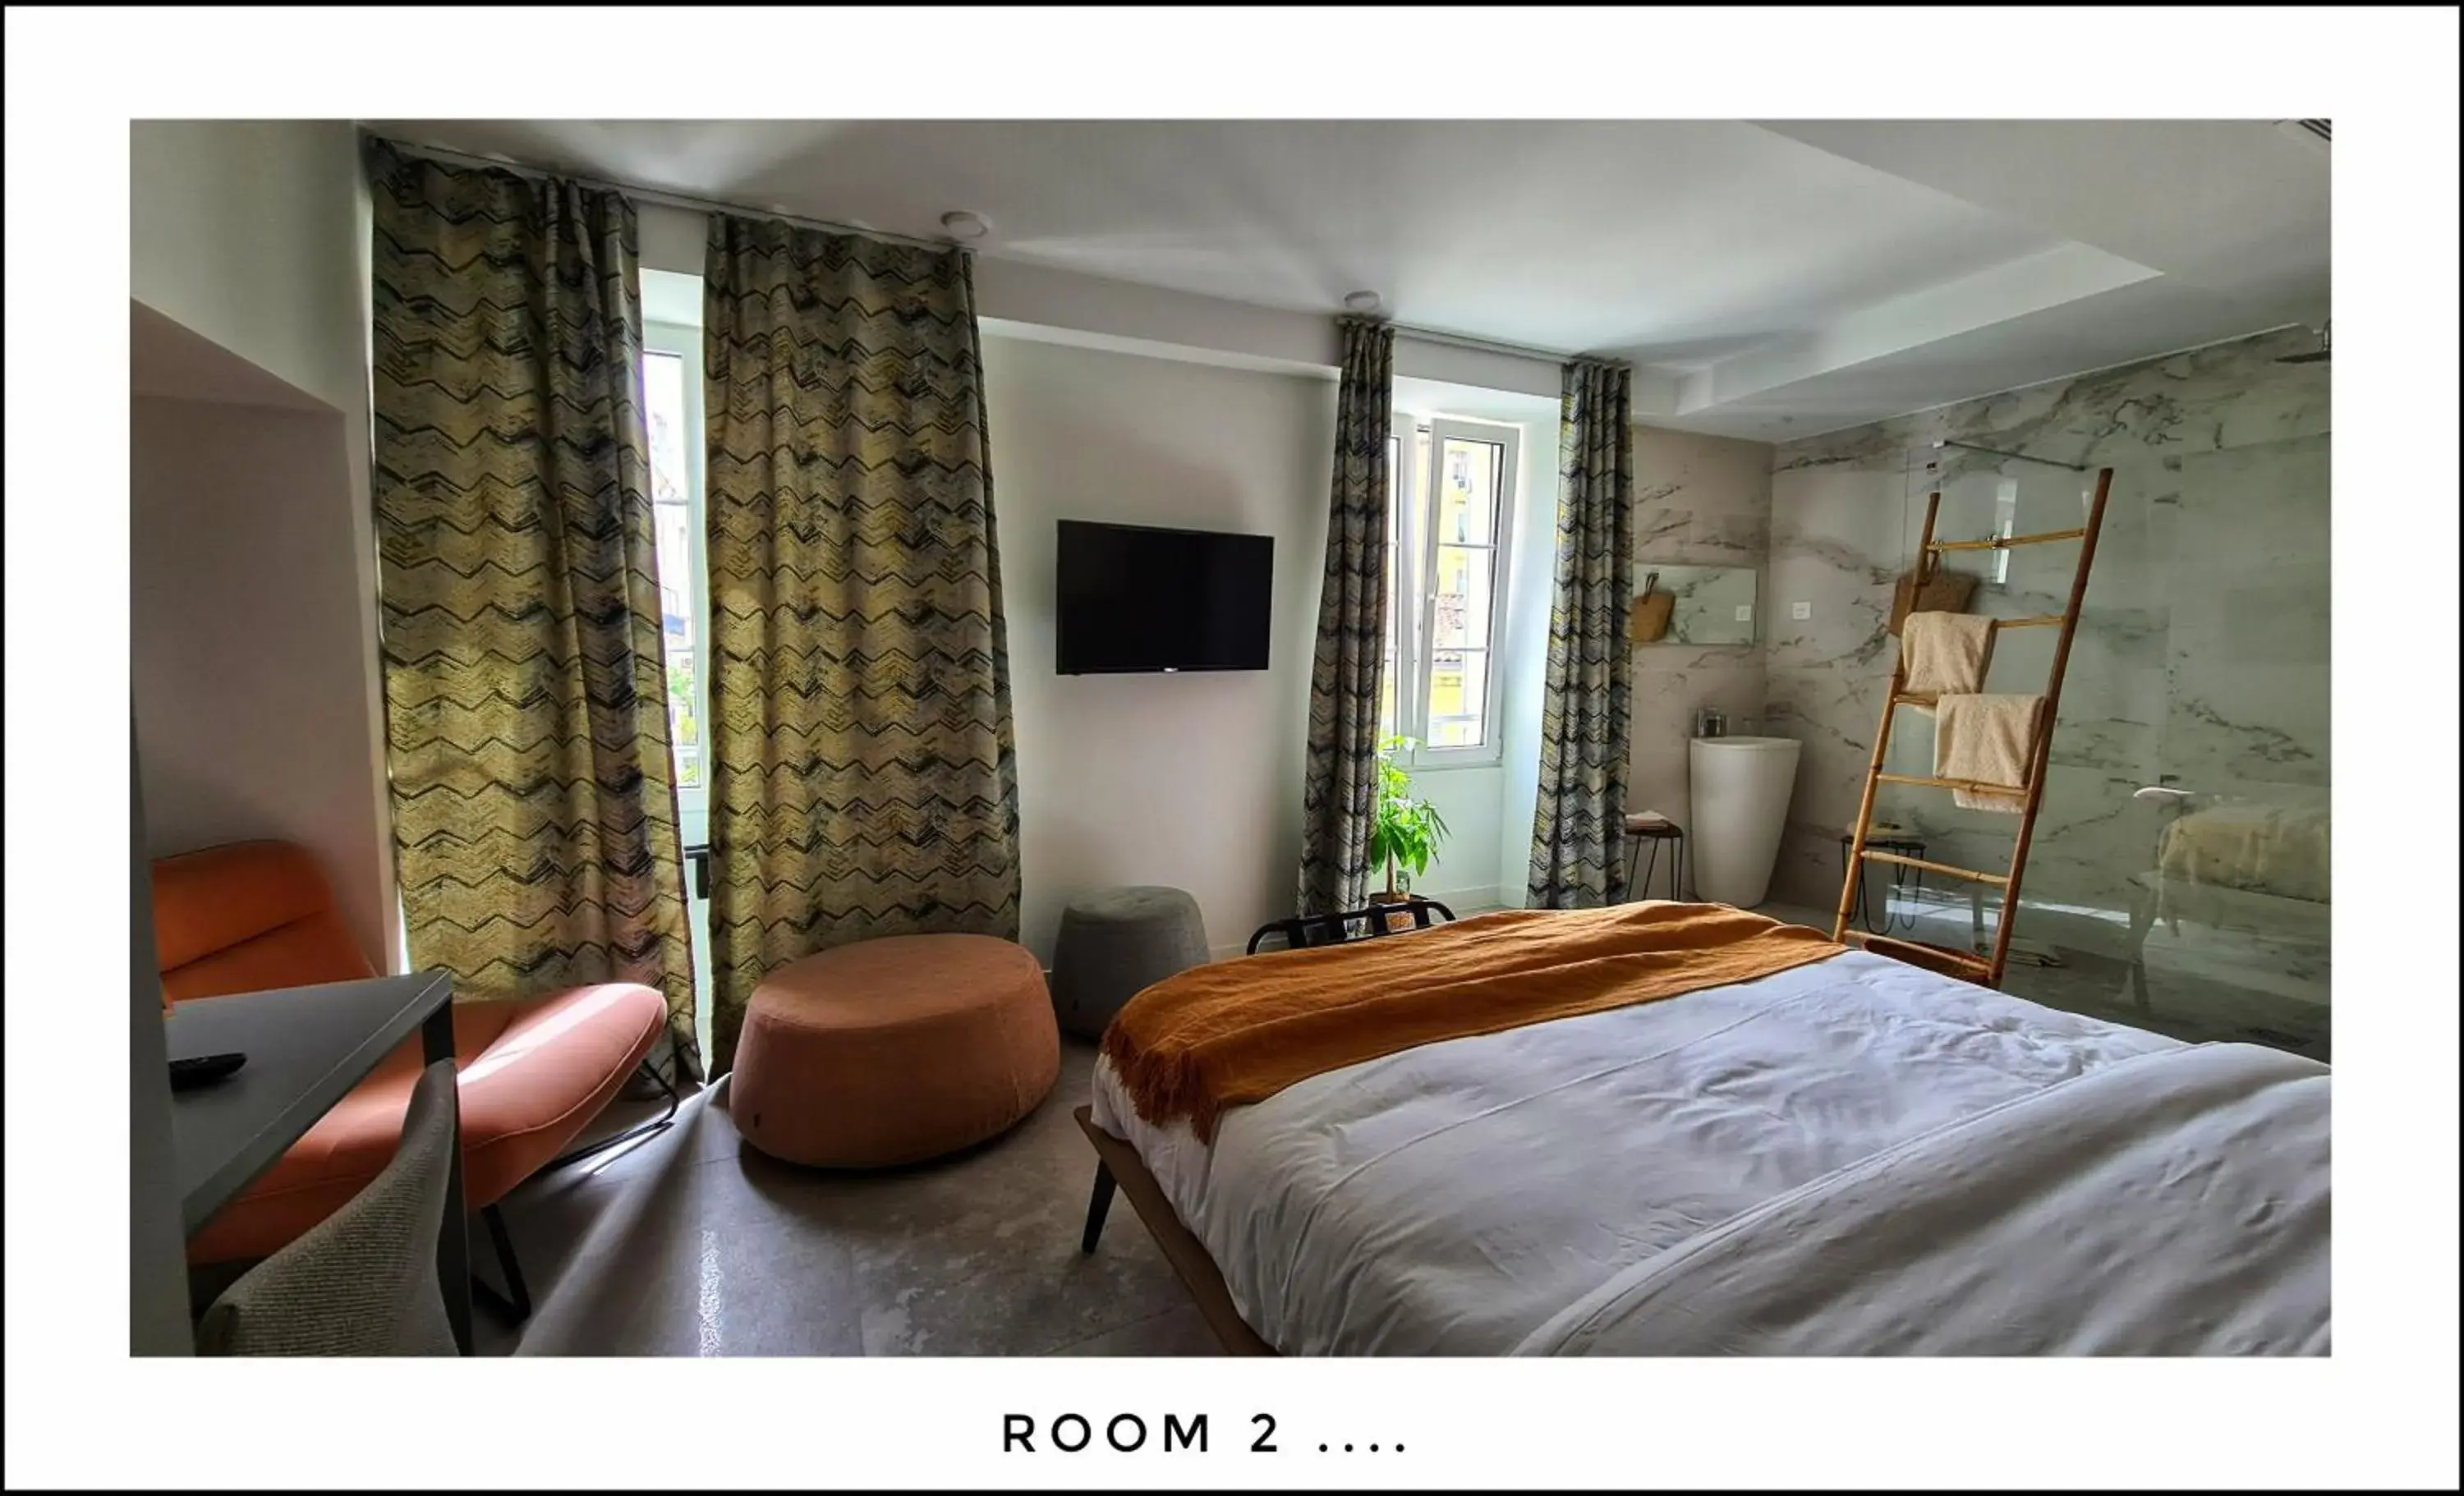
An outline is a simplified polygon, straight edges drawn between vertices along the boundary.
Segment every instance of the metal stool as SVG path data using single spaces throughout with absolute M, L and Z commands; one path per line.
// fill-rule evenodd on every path
M 1685 834 L 1681 826 L 1663 819 L 1631 815 L 1624 819 L 1624 835 L 1628 842 L 1628 899 L 1644 895 L 1657 866 L 1662 843 L 1671 846 L 1668 897 L 1673 901 L 1683 899 L 1683 867 L 1685 847 Z M 1650 853 L 1648 862 L 1643 860 L 1643 851 L 1647 844 Z M 1640 881 L 1636 876 L 1639 864 L 1640 868 Z
M 1894 927 L 1889 906 L 1892 895 L 1904 895 L 1914 900 L 1923 891 L 1923 869 L 1892 865 L 1890 892 L 1885 895 L 1881 923 L 1878 927 L 1868 907 L 1865 879 L 1859 874 L 1854 882 L 1854 916 L 1868 932 L 1887 935 Z M 1924 839 L 1906 836 L 1868 834 L 1867 848 L 1918 858 L 1924 858 L 1927 847 Z M 1843 868 L 1847 867 L 1854 843 L 1853 831 L 1839 836 Z M 1904 928 L 1913 929 L 1916 921 L 1912 915 Z

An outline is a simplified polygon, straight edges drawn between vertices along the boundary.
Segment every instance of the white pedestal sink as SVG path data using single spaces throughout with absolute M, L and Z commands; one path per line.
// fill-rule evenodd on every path
M 1801 745 L 1794 739 L 1760 737 L 1692 738 L 1689 748 L 1692 825 L 1687 829 L 1697 897 L 1743 908 L 1761 903 L 1767 892 L 1785 824 Z

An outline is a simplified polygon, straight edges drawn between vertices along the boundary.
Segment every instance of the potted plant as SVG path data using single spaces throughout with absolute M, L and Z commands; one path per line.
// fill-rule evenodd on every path
M 1436 805 L 1414 795 L 1410 775 L 1395 761 L 1397 756 L 1418 746 L 1415 739 L 1392 736 L 1379 743 L 1377 754 L 1378 783 L 1370 847 L 1373 865 L 1384 867 L 1386 889 L 1372 895 L 1372 904 L 1400 904 L 1408 899 L 1412 877 L 1424 873 L 1448 829 Z

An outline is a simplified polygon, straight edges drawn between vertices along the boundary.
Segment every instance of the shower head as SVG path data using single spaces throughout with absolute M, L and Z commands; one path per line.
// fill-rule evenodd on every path
M 2330 323 L 2322 322 L 2317 332 L 2319 346 L 2314 350 L 2278 358 L 2275 362 L 2291 364 L 2329 362 L 2331 357 Z

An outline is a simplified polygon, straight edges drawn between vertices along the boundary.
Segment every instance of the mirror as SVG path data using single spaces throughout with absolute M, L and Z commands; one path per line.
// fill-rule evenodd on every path
M 1757 636 L 1757 569 L 1750 567 L 1697 566 L 1637 562 L 1633 574 L 1635 605 L 1629 611 L 1629 638 L 1634 644 L 1751 645 Z

